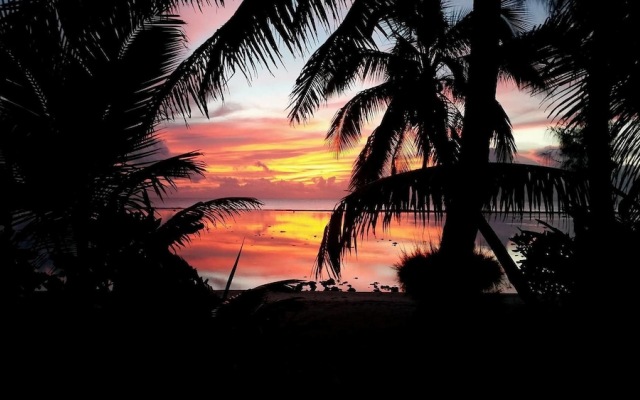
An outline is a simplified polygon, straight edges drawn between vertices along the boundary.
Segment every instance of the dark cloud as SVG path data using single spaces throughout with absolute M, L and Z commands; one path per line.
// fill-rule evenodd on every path
M 558 167 L 561 165 L 562 155 L 559 146 L 546 146 L 540 149 L 535 150 L 534 154 L 540 161 L 544 165 L 552 167 Z
M 268 166 L 260 161 L 257 161 L 254 165 L 254 166 L 262 168 L 265 172 L 269 172 L 270 170 Z
M 219 107 L 215 110 L 209 113 L 210 118 L 219 118 L 227 116 L 244 109 L 242 105 L 238 103 L 225 103 Z
M 154 154 L 152 154 L 149 158 L 154 161 L 159 161 L 174 156 L 174 155 L 168 147 L 165 141 L 158 141 L 154 147 Z
M 190 178 L 188 180 L 191 182 L 196 183 L 201 182 L 206 180 L 206 176 L 197 174 L 192 174 Z

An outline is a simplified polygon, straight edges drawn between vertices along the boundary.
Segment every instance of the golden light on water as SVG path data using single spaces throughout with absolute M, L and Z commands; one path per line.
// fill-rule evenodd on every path
M 242 246 L 237 269 L 230 289 L 239 290 L 251 289 L 263 284 L 286 279 L 315 280 L 314 265 L 324 229 L 329 219 L 329 211 L 255 210 L 244 213 L 222 225 L 205 229 L 186 246 L 178 251 L 216 291 L 224 289 L 234 264 Z M 392 223 L 387 231 L 378 226 L 375 234 L 371 231 L 363 238 L 358 239 L 357 248 L 346 254 L 343 265 L 340 289 L 345 291 L 349 284 L 358 291 L 374 291 L 374 282 L 379 286 L 399 286 L 394 266 L 403 254 L 410 253 L 418 247 L 428 249 L 439 244 L 442 224 L 431 219 L 425 226 L 419 221 L 415 222 L 412 214 L 403 214 L 402 219 Z M 539 229 L 535 221 L 514 221 L 492 222 L 497 233 L 505 242 L 521 227 L 528 229 Z M 479 237 L 478 246 L 486 248 L 486 243 Z M 328 279 L 326 272 L 320 279 Z
M 278 280 L 289 279 L 314 280 L 313 268 L 325 226 L 329 219 L 330 212 L 263 210 L 244 213 L 224 226 L 208 229 L 178 252 L 207 279 L 214 289 L 223 289 L 242 245 L 242 249 L 231 289 L 247 289 Z M 384 232 L 380 226 L 376 235 L 371 234 L 358 241 L 358 249 L 346 255 L 341 278 L 358 291 L 372 291 L 376 282 L 380 285 L 397 286 L 396 273 L 393 267 L 404 251 L 410 251 L 416 246 L 432 239 L 437 240 L 440 227 L 433 225 L 423 227 L 414 225 L 412 220 L 407 220 L 398 225 L 392 225 L 390 231 Z M 326 273 L 321 279 L 328 279 Z

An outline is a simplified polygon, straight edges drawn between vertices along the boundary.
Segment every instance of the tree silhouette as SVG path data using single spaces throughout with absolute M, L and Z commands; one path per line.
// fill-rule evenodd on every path
M 350 189 L 354 189 L 381 177 L 407 171 L 417 162 L 421 168 L 434 164 L 450 164 L 456 161 L 458 154 L 458 140 L 462 117 L 459 109 L 460 93 L 465 82 L 464 67 L 461 56 L 466 46 L 455 24 L 442 12 L 438 2 L 404 2 L 377 13 L 385 17 L 381 20 L 391 47 L 388 51 L 375 48 L 356 48 L 344 55 L 344 49 L 324 50 L 332 44 L 328 41 L 317 51 L 303 70 L 294 90 L 290 119 L 299 120 L 297 105 L 307 100 L 300 95 L 329 97 L 342 92 L 341 88 L 356 80 L 383 80 L 380 84 L 359 93 L 336 113 L 327 134 L 326 140 L 337 155 L 353 146 L 361 136 L 363 125 L 380 111 L 384 111 L 380 124 L 370 136 L 354 165 Z M 316 93 L 303 92 L 309 77 L 318 75 L 318 69 L 333 69 L 315 89 Z M 324 58 L 314 56 L 325 53 Z M 342 80 L 346 84 L 335 84 Z
M 327 266 L 330 273 L 340 274 L 341 259 L 370 228 L 374 229 L 380 218 L 384 228 L 403 211 L 413 209 L 427 219 L 429 212 L 447 213 L 442 246 L 453 255 L 462 255 L 470 244 L 459 236 L 466 231 L 473 251 L 476 232 L 480 228 L 516 286 L 525 291 L 525 284 L 519 284 L 519 273 L 508 253 L 480 212 L 503 211 L 521 213 L 527 208 L 550 211 L 568 209 L 572 201 L 585 202 L 584 186 L 566 171 L 511 164 L 514 146 L 509 119 L 495 97 L 495 87 L 498 77 L 511 79 L 522 87 L 543 85 L 534 63 L 527 63 L 515 41 L 514 32 L 525 32 L 525 10 L 513 2 L 505 2 L 503 9 L 498 6 L 496 26 L 484 32 L 494 32 L 497 47 L 493 49 L 490 73 L 495 75 L 489 97 L 476 99 L 479 88 L 473 84 L 473 63 L 484 63 L 489 55 L 471 56 L 474 44 L 469 38 L 478 37 L 476 21 L 485 17 L 474 12 L 454 24 L 444 16 L 441 2 L 412 2 L 413 8 L 403 3 L 407 13 L 403 15 L 395 8 L 390 8 L 381 20 L 392 28 L 389 37 L 395 40 L 396 46 L 384 59 L 378 52 L 365 48 L 349 48 L 342 54 L 343 48 L 334 44 L 342 42 L 337 33 L 318 49 L 303 70 L 294 93 L 296 102 L 290 115 L 295 120 L 307 114 L 309 105 L 319 103 L 317 99 L 333 95 L 351 80 L 383 75 L 383 83 L 359 94 L 337 113 L 327 138 L 335 140 L 337 150 L 359 138 L 363 120 L 383 105 L 387 106 L 381 124 L 376 128 L 356 163 L 351 193 L 338 204 L 326 229 L 317 260 L 317 273 Z M 421 169 L 399 174 L 392 166 L 404 143 L 402 138 L 413 130 L 424 133 L 415 135 L 423 144 L 414 155 L 422 157 Z M 446 109 L 428 98 L 450 100 L 449 94 L 466 103 L 465 125 L 459 126 L 455 113 L 439 112 Z M 489 147 L 492 141 L 496 145 L 499 160 L 508 162 L 489 164 Z M 341 26 L 336 31 L 348 37 L 348 29 Z M 416 43 L 413 53 L 407 51 L 411 39 Z M 487 82 L 486 77 L 480 76 L 478 87 Z M 438 27 L 425 32 L 423 26 Z M 411 91 L 421 89 L 420 97 Z M 465 134 L 476 139 L 464 139 Z M 573 186 L 564 188 L 571 181 Z
M 613 289 L 618 283 L 605 283 L 603 277 L 626 276 L 625 261 L 602 249 L 619 247 L 623 243 L 633 243 L 635 235 L 629 232 L 632 215 L 631 209 L 637 209 L 637 193 L 633 188 L 638 180 L 638 111 L 637 85 L 639 64 L 635 31 L 638 20 L 638 7 L 631 1 L 613 1 L 605 6 L 571 0 L 555 2 L 549 20 L 532 34 L 533 41 L 537 41 L 537 50 L 531 54 L 546 66 L 541 70 L 549 85 L 545 93 L 551 116 L 565 129 L 576 134 L 584 163 L 583 173 L 588 181 L 590 202 L 588 206 L 575 211 L 579 245 L 577 255 L 581 261 L 579 283 L 576 287 L 585 299 L 606 297 L 613 299 L 630 289 Z M 605 271 L 601 265 L 611 265 Z
M 252 198 L 227 198 L 198 203 L 163 224 L 149 198 L 153 195 L 162 200 L 177 188 L 176 179 L 188 179 L 205 171 L 197 151 L 171 156 L 164 155 L 157 131 L 158 125 L 186 105 L 187 94 L 176 98 L 176 88 L 171 78 L 185 57 L 186 38 L 182 29 L 184 21 L 166 12 L 179 2 L 93 2 L 76 0 L 67 2 L 31 1 L 7 1 L 0 4 L 0 58 L 3 65 L 0 82 L 0 163 L 2 182 L 11 195 L 2 201 L 3 246 L 12 251 L 5 253 L 8 268 L 32 268 L 34 272 L 23 275 L 41 282 L 16 281 L 14 293 L 23 294 L 41 285 L 53 292 L 58 288 L 87 300 L 88 305 L 99 296 L 113 292 L 132 294 L 134 290 L 164 296 L 174 288 L 179 293 L 181 282 L 201 289 L 208 287 L 187 263 L 169 250 L 211 223 L 260 206 L 260 202 Z
M 600 14 L 597 6 L 575 1 L 551 0 L 542 2 L 554 6 L 551 18 L 536 35 L 544 39 L 544 30 L 552 33 L 541 54 L 522 39 L 513 44 L 507 34 L 521 32 L 517 24 L 507 27 L 505 20 L 523 22 L 524 15 L 518 8 L 524 1 L 474 1 L 474 13 L 479 17 L 470 21 L 469 78 L 465 95 L 465 120 L 461 137 L 460 161 L 452 174 L 454 184 L 448 188 L 447 220 L 444 227 L 442 248 L 454 255 L 461 250 L 468 253 L 472 250 L 478 227 L 488 227 L 479 215 L 484 201 L 490 196 L 483 192 L 487 176 L 488 153 L 495 127 L 485 116 L 494 114 L 495 88 L 502 66 L 532 61 L 545 68 L 556 106 L 556 115 L 587 110 L 582 116 L 588 119 L 593 132 L 606 130 L 604 121 L 614 115 L 622 133 L 606 147 L 607 135 L 589 134 L 589 196 L 596 196 L 592 206 L 599 224 L 604 228 L 606 221 L 612 222 L 612 201 L 606 189 L 610 187 L 611 158 L 606 148 L 613 146 L 617 155 L 633 162 L 637 147 L 628 145 L 635 141 L 636 131 L 634 104 L 637 63 L 633 52 L 616 51 L 620 56 L 615 62 L 607 56 L 609 46 L 625 43 L 615 37 L 633 37 L 633 21 L 637 12 L 631 2 L 617 2 Z M 375 50 L 374 33 L 399 36 L 392 26 L 385 24 L 404 11 L 420 9 L 435 17 L 440 2 L 399 2 L 388 0 L 322 1 L 310 0 L 300 1 L 272 0 L 259 3 L 242 2 L 233 17 L 177 69 L 175 85 L 183 93 L 189 93 L 206 112 L 205 96 L 223 97 L 227 75 L 239 71 L 250 80 L 258 64 L 271 68 L 276 67 L 281 57 L 276 34 L 291 54 L 304 54 L 310 42 L 323 27 L 332 34 L 310 59 L 294 91 L 295 104 L 289 115 L 295 123 L 308 117 L 324 98 L 324 94 L 339 93 L 351 84 L 356 73 L 372 76 L 378 71 L 382 61 L 363 55 L 366 50 Z M 407 147 L 406 136 L 388 133 L 401 120 L 396 113 L 396 120 L 385 120 L 385 127 L 374 135 L 356 166 L 355 181 L 369 182 L 384 173 L 407 170 L 400 161 Z M 352 114 L 354 126 L 344 125 L 345 119 L 335 119 L 337 146 L 349 146 L 357 136 L 357 122 L 367 120 L 367 111 L 383 105 L 384 87 L 363 94 L 343 110 L 343 117 Z M 556 187 L 560 194 L 574 192 L 573 200 L 582 198 L 582 184 L 573 190 Z M 562 179 L 577 180 L 562 172 L 549 181 L 562 185 Z M 428 150 L 425 144 L 436 145 L 422 137 L 423 142 L 417 145 L 417 152 Z M 580 94 L 588 87 L 590 101 L 580 102 Z M 436 31 L 437 24 L 423 26 L 423 31 Z M 613 92 L 608 102 L 605 95 L 607 84 Z M 562 211 L 568 211 L 569 204 L 564 198 Z M 342 22 L 334 29 L 330 26 L 333 21 Z M 613 108 L 609 114 L 605 109 L 607 102 Z M 426 165 L 430 158 L 424 156 L 421 161 Z M 542 174 L 556 174 L 548 169 Z M 578 85 L 566 85 L 574 82 L 583 82 Z M 333 58 L 340 53 L 344 59 Z

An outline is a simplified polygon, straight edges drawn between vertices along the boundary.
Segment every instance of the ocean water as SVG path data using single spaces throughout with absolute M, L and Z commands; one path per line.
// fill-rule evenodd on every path
M 335 199 L 257 199 L 263 203 L 263 205 L 260 209 L 267 211 L 271 210 L 292 211 L 331 211 L 338 202 L 339 201 Z M 187 207 L 197 202 L 209 200 L 211 199 L 191 198 L 167 198 L 164 203 L 160 203 L 159 208 L 169 209 L 174 208 L 182 208 Z
M 214 289 L 224 289 L 237 258 L 239 262 L 230 287 L 234 290 L 244 290 L 275 281 L 289 279 L 317 282 L 317 290 L 323 290 L 322 282 L 331 276 L 324 271 L 319 275 L 315 263 L 322 235 L 337 200 L 264 199 L 260 210 L 251 210 L 215 226 L 209 226 L 193 237 L 185 247 L 178 249 L 178 254 L 185 258 Z M 399 287 L 395 266 L 403 255 L 411 252 L 418 248 L 428 248 L 439 243 L 443 223 L 431 219 L 427 224 L 416 223 L 412 214 L 406 213 L 386 230 L 380 226 L 357 241 L 357 246 L 345 254 L 340 278 L 335 285 L 339 290 L 374 291 L 384 291 Z M 518 258 L 509 239 L 521 229 L 541 231 L 543 227 L 534 216 L 524 218 L 502 217 L 489 219 L 493 228 L 510 250 L 513 257 L 517 262 Z M 165 219 L 178 210 L 194 203 L 199 199 L 182 199 L 164 205 L 162 212 Z M 565 230 L 569 229 L 569 221 L 559 218 L 552 221 L 553 225 Z M 486 243 L 479 234 L 477 245 L 488 251 Z M 513 292 L 513 288 L 505 281 L 502 291 Z M 455 291 L 455 282 L 451 282 L 451 288 Z

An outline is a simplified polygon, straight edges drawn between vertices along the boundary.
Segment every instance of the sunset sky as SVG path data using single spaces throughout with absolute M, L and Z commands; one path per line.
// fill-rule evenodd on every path
M 280 68 L 271 75 L 261 70 L 250 86 L 241 75 L 232 78 L 224 102 L 209 102 L 210 119 L 195 114 L 187 127 L 181 119 L 163 128 L 162 133 L 168 153 L 175 154 L 196 150 L 202 151 L 207 168 L 206 177 L 195 180 L 179 182 L 178 192 L 172 194 L 170 201 L 185 199 L 185 205 L 190 205 L 195 197 L 202 200 L 231 196 L 250 196 L 261 200 L 278 199 L 328 199 L 330 206 L 345 195 L 353 161 L 361 146 L 337 158 L 325 144 L 324 140 L 331 118 L 350 96 L 330 100 L 303 126 L 290 126 L 287 117 L 290 92 L 305 60 L 288 57 L 284 60 L 285 68 Z M 245 289 L 280 279 L 310 279 L 321 236 L 328 219 L 328 213 L 284 213 L 263 212 L 244 214 L 235 220 L 204 233 L 179 252 L 216 288 L 224 287 L 234 261 L 242 247 L 240 266 L 234 278 L 232 289 Z M 431 225 L 423 229 L 404 223 L 361 241 L 357 254 L 347 256 L 343 278 L 359 291 L 372 291 L 372 281 L 392 285 L 396 283 L 395 272 L 390 266 L 406 251 L 410 251 L 419 243 L 438 241 L 439 230 Z M 539 99 L 519 92 L 513 87 L 502 85 L 499 90 L 499 98 L 512 120 L 521 162 L 537 162 L 535 154 L 540 148 L 556 144 L 554 139 L 546 133 L 548 122 Z M 212 34 L 219 25 L 227 20 L 240 1 L 226 1 L 226 8 L 209 7 L 202 12 L 185 8 L 182 13 L 192 50 Z M 500 224 L 494 228 L 505 242 L 515 229 L 511 224 Z M 375 125 L 370 123 L 363 133 L 362 145 Z M 470 8 L 471 0 L 455 2 Z
M 196 150 L 203 152 L 206 165 L 206 177 L 180 183 L 178 191 L 171 198 L 199 198 L 206 199 L 233 196 L 248 196 L 260 199 L 287 198 L 312 199 L 337 199 L 344 196 L 354 158 L 360 147 L 338 157 L 326 146 L 324 138 L 332 116 L 349 96 L 332 99 L 305 124 L 292 126 L 287 119 L 289 96 L 295 80 L 305 60 L 288 57 L 284 61 L 286 68 L 281 67 L 271 75 L 265 69 L 249 84 L 239 75 L 231 80 L 224 102 L 209 103 L 210 115 L 209 120 L 197 114 L 190 119 L 188 128 L 181 119 L 167 125 L 161 132 L 169 154 L 176 154 Z M 535 153 L 539 148 L 556 144 L 554 140 L 546 131 L 549 123 L 540 104 L 541 98 L 531 98 L 527 93 L 519 93 L 515 88 L 502 84 L 499 89 L 499 98 L 512 120 L 520 162 L 536 162 Z M 202 43 L 221 23 L 225 22 L 241 1 L 228 1 L 225 8 L 209 7 L 200 11 L 187 8 L 180 13 L 187 22 L 186 29 L 192 48 Z M 364 130 L 361 146 L 375 125 L 370 123 Z M 471 0 L 454 2 L 470 8 Z

